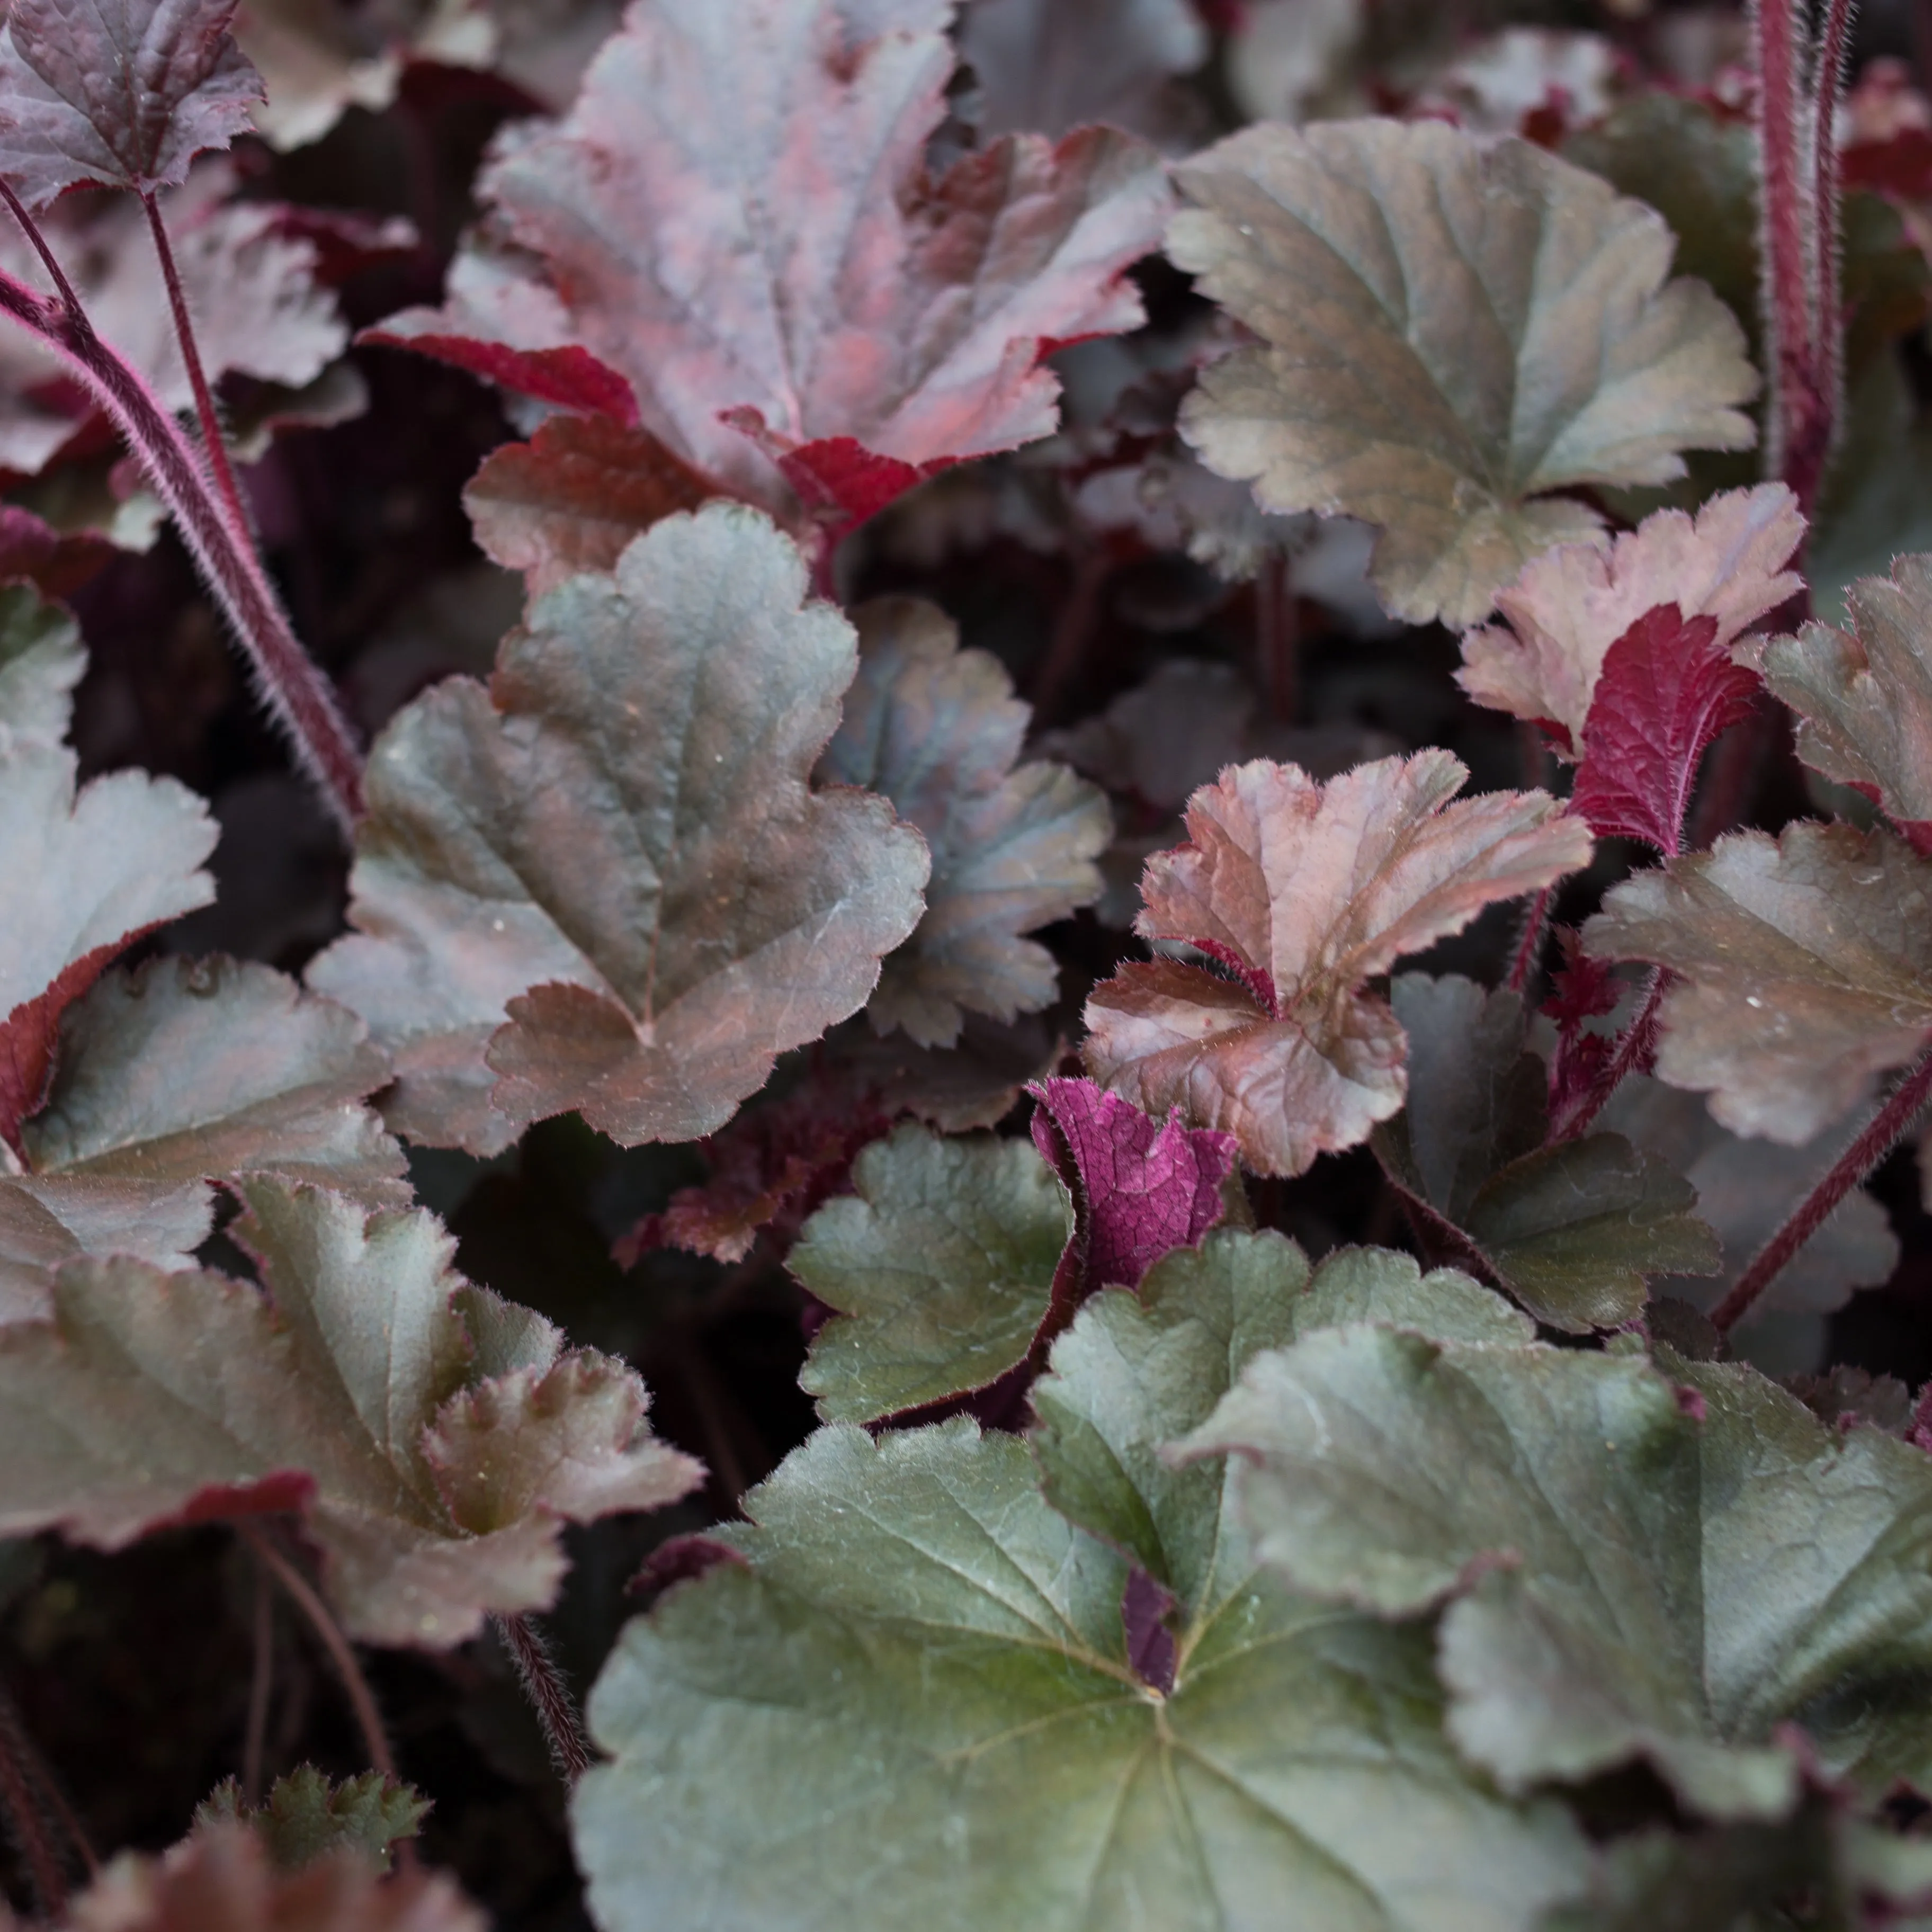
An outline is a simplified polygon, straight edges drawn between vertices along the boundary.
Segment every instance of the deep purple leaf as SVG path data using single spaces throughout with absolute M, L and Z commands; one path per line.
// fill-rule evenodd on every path
M 147 193 L 183 181 L 196 153 L 225 146 L 250 125 L 250 105 L 263 98 L 261 77 L 237 47 L 229 31 L 236 0 L 14 0 L 0 36 L 0 171 L 33 208 L 44 207 L 67 188 L 86 181 Z
M 1714 616 L 1684 617 L 1676 604 L 1665 604 L 1645 614 L 1610 648 L 1585 724 L 1583 756 L 1571 803 L 1598 836 L 1637 838 L 1671 856 L 1680 850 L 1683 824 L 1702 753 L 1718 734 L 1744 715 L 1760 682 L 1754 671 L 1733 662 Z
M 1122 1597 L 1121 1614 L 1130 1665 L 1142 1682 L 1165 1695 L 1172 1691 L 1176 1675 L 1177 1648 L 1168 1622 L 1178 1606 L 1177 1598 L 1138 1564 L 1131 1569 Z

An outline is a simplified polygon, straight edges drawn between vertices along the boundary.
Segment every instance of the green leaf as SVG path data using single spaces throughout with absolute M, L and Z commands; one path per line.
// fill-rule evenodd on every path
M 663 520 L 628 546 L 611 575 L 580 574 L 538 598 L 504 646 L 490 688 L 454 679 L 433 688 L 393 719 L 373 752 L 352 890 L 352 934 L 310 968 L 310 985 L 362 1013 L 399 1074 L 387 1118 L 406 1137 L 494 1152 L 530 1120 L 572 1109 L 620 1142 L 694 1138 L 717 1129 L 769 1076 L 778 1054 L 813 1039 L 865 1004 L 886 954 L 917 925 L 928 861 L 922 843 L 881 799 L 808 785 L 856 664 L 852 629 L 832 607 L 807 602 L 806 563 L 795 546 L 761 516 L 732 505 Z
M 1925 1685 L 1932 1680 L 1932 1458 L 1876 1430 L 1832 1431 L 1786 1393 L 1746 1367 L 1667 1362 L 1689 1396 L 1635 1353 L 1472 1346 L 1361 1326 L 1322 1332 L 1256 1360 L 1208 1424 L 1178 1446 L 1189 1457 L 1231 1453 L 1238 1508 L 1266 1561 L 1296 1588 L 1403 1618 L 1444 1602 L 1439 1668 L 1452 1699 L 1448 1728 L 1465 1754 L 1512 1791 L 1648 1759 L 1690 1807 L 1716 1818 L 1778 1818 L 1796 1801 L 1802 1760 L 1778 1734 L 1797 1723 L 1828 1772 L 1856 1772 L 1874 1791 L 1922 1771 L 1928 1753 Z
M 323 1588 L 348 1631 L 372 1641 L 444 1649 L 476 1634 L 486 1616 L 548 1606 L 562 1575 L 561 1523 L 669 1503 L 698 1480 L 697 1466 L 650 1436 L 642 1384 L 618 1362 L 588 1350 L 567 1350 L 550 1324 L 464 1282 L 448 1266 L 452 1243 L 428 1213 L 376 1213 L 320 1191 L 253 1180 L 240 1186 L 249 1211 L 228 1231 L 256 1259 L 268 1291 L 208 1271 L 166 1275 L 131 1258 L 70 1262 L 56 1278 L 52 1318 L 0 1325 L 0 1535 L 58 1527 L 80 1542 L 114 1549 L 161 1525 L 300 1506 L 323 1559 Z
M 1585 929 L 1586 947 L 1596 958 L 1649 960 L 1678 975 L 1662 1002 L 1657 1076 L 1670 1085 L 1708 1094 L 1711 1112 L 1733 1132 L 1798 1145 L 1813 1139 L 1868 1094 L 1874 1075 L 1912 1060 L 1932 1034 L 1932 864 L 1888 832 L 1802 821 L 1788 825 L 1778 840 L 1755 831 L 1722 837 L 1708 852 L 1683 856 L 1615 886 Z
M 1461 1232 L 1507 1288 L 1541 1322 L 1576 1333 L 1631 1319 L 1644 1306 L 1648 1274 L 1707 1274 L 1718 1268 L 1721 1252 L 1712 1232 L 1692 1214 L 1696 1192 L 1660 1158 L 1610 1132 L 1546 1146 L 1545 1073 L 1540 1059 L 1528 1051 L 1522 1002 L 1508 991 L 1490 992 L 1463 978 L 1406 974 L 1392 982 L 1391 1004 L 1410 1041 L 1408 1100 L 1404 1114 L 1376 1130 L 1372 1144 L 1395 1184 Z
M 1450 1269 L 1424 1274 L 1410 1256 L 1374 1249 L 1342 1250 L 1312 1270 L 1300 1248 L 1281 1235 L 1221 1229 L 1156 1264 L 1136 1294 L 1111 1291 L 1091 1300 L 1052 1350 L 1052 1370 L 1031 1391 L 1038 1426 L 1030 1435 L 1048 1502 L 1081 1528 L 1111 1544 L 1198 1610 L 1245 1582 L 1245 1570 L 1216 1571 L 1240 1542 L 1226 1517 L 1222 1471 L 1202 1465 L 1177 1470 L 1160 1459 L 1160 1446 L 1202 1422 L 1255 1355 L 1335 1323 L 1377 1319 L 1440 1336 L 1508 1346 L 1530 1339 L 1532 1327 L 1492 1292 Z
M 1055 1269 L 1073 1227 L 1071 1204 L 1064 1189 L 1030 1142 L 946 1138 L 910 1124 L 862 1151 L 853 1171 L 856 1195 L 829 1201 L 807 1223 L 788 1264 L 801 1282 L 838 1313 L 817 1335 L 800 1380 L 827 1420 L 868 1421 L 986 1385 L 1024 1360 L 1048 1306 Z
M 1021 936 L 1096 900 L 1104 884 L 1095 860 L 1111 842 L 1112 821 L 1104 794 L 1062 765 L 1048 761 L 1018 762 L 1031 714 L 998 660 L 985 651 L 959 650 L 957 627 L 934 607 L 914 598 L 877 600 L 854 614 L 860 638 L 860 672 L 845 699 L 842 723 L 818 763 L 819 782 L 856 785 L 881 793 L 924 837 L 933 856 L 925 913 L 909 941 L 888 957 L 867 1010 L 880 1033 L 900 1027 L 921 1046 L 952 1046 L 968 1011 L 1006 1020 L 1050 1006 L 1058 993 L 1058 968 L 1046 947 Z
M 574 1802 L 576 1843 L 597 1922 L 612 1932 L 701 1923 L 711 1932 L 917 1926 L 932 1932 L 1134 1926 L 1184 1932 L 1274 1924 L 1292 1899 L 1298 1932 L 1510 1932 L 1579 1886 L 1580 1846 L 1556 1810 L 1515 1809 L 1463 1778 L 1440 1737 L 1425 1634 L 1313 1607 L 1249 1579 L 1230 1549 L 1214 1606 L 1182 1605 L 1172 1694 L 1138 1681 L 1128 1664 L 1121 1609 L 1128 1565 L 1042 1501 L 1025 1444 L 960 1420 L 877 1439 L 845 1425 L 821 1430 L 745 1501 L 752 1523 L 728 1532 L 745 1562 L 720 1564 L 628 1628 L 592 1698 L 592 1730 L 614 1761 L 586 1774 Z
M 310 1764 L 275 1780 L 263 1805 L 251 1808 L 244 1802 L 236 1780 L 228 1778 L 196 1810 L 197 1828 L 229 1820 L 248 1826 L 262 1839 L 278 1870 L 293 1871 L 342 1846 L 352 1847 L 386 1870 L 392 1846 L 398 1840 L 415 1838 L 432 1806 L 413 1786 L 373 1770 L 334 1782 Z
M 1879 358 L 1847 388 L 1838 444 L 1820 495 L 1805 568 L 1812 585 L 1814 613 L 1825 622 L 1842 624 L 1850 620 L 1845 600 L 1850 584 L 1858 578 L 1886 574 L 1900 554 L 1932 550 L 1932 501 L 1923 484 L 1932 460 L 1932 427 L 1922 420 L 1910 380 L 1896 356 Z
M 1736 321 L 1705 286 L 1668 276 L 1673 241 L 1661 218 L 1582 170 L 1518 139 L 1489 142 L 1439 124 L 1364 121 L 1247 129 L 1180 168 L 1180 185 L 1196 206 L 1171 224 L 1169 256 L 1261 341 L 1207 368 L 1182 416 L 1183 432 L 1213 470 L 1254 482 L 1264 508 L 1352 514 L 1383 528 L 1372 580 L 1390 612 L 1413 622 L 1474 622 L 1532 556 L 1600 526 L 1592 510 L 1550 494 L 1580 484 L 1663 484 L 1684 473 L 1683 449 L 1749 448 L 1754 430 L 1740 408 L 1758 388 Z

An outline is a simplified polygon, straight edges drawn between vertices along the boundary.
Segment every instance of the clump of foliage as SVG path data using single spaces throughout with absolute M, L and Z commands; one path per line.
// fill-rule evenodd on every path
M 1268 0 L 448 0 L 370 10 L 327 0 L 10 0 L 0 38 L 0 1923 L 88 1932 L 1075 1928 L 1592 1932 L 1932 1928 L 1932 1161 L 1912 1160 L 1932 1091 L 1932 17 L 1851 8 Z

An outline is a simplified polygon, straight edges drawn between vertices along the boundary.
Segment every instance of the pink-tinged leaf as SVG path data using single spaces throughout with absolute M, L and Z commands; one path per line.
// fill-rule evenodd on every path
M 1034 1144 L 1066 1187 L 1076 1204 L 1076 1226 L 1055 1277 L 1052 1331 L 1065 1326 L 1081 1300 L 1108 1286 L 1136 1288 L 1150 1267 L 1174 1248 L 1192 1246 L 1220 1220 L 1225 1208 L 1222 1186 L 1235 1170 L 1239 1150 L 1232 1135 L 1184 1126 L 1177 1115 L 1159 1124 L 1131 1102 L 1086 1079 L 1052 1078 L 1028 1088 L 1038 1104 L 1030 1126 Z
M 1760 680 L 1751 668 L 1736 663 L 1719 638 L 1718 619 L 1708 614 L 1686 619 L 1673 603 L 1646 613 L 1612 647 L 1604 659 L 1582 734 L 1583 755 L 1570 802 L 1600 837 L 1619 836 L 1644 841 L 1667 856 L 1679 851 L 1684 819 L 1704 751 L 1719 733 L 1747 714 Z
M 90 181 L 146 193 L 182 182 L 196 152 L 224 146 L 250 124 L 250 105 L 262 99 L 262 82 L 229 34 L 236 0 L 13 0 L 0 38 L 0 171 L 31 207 L 41 208 L 75 183 Z
M 30 583 L 50 598 L 68 597 L 91 579 L 115 555 L 112 544 L 90 532 L 73 536 L 58 532 L 28 511 L 10 505 L 0 506 L 0 579 Z
M 446 1649 L 475 1634 L 487 1616 L 547 1606 L 564 1570 L 560 1525 L 673 1502 L 700 1479 L 699 1466 L 650 1437 L 643 1385 L 623 1364 L 588 1350 L 574 1350 L 542 1318 L 468 1286 L 451 1268 L 451 1240 L 425 1211 L 366 1213 L 342 1197 L 256 1180 L 238 1187 L 249 1211 L 230 1231 L 259 1266 L 266 1288 L 206 1271 L 167 1274 L 130 1258 L 69 1262 L 56 1278 L 52 1318 L 0 1325 L 0 1522 L 8 1534 L 54 1528 L 94 1547 L 118 1548 L 161 1526 L 261 1508 L 277 1484 L 287 1500 L 304 1502 L 306 1533 L 322 1553 L 324 1591 L 348 1631 L 370 1641 Z
M 486 459 L 464 494 L 479 548 L 498 564 L 522 572 L 532 595 L 549 590 L 581 570 L 613 568 L 630 540 L 669 514 L 695 509 L 722 491 L 647 433 L 598 416 L 562 415 L 544 422 L 529 442 L 505 445 Z
M 20 1121 L 43 1098 L 61 1014 L 90 986 L 118 951 L 146 932 L 213 899 L 213 882 L 202 866 L 215 843 L 216 829 L 201 800 L 175 782 L 126 771 L 94 780 L 76 794 L 73 754 L 44 741 L 6 741 L 0 734 L 0 901 L 8 913 L 0 932 L 0 1136 L 18 1151 Z
M 538 598 L 504 645 L 490 687 L 452 679 L 394 717 L 373 751 L 352 888 L 352 933 L 310 967 L 310 983 L 362 1014 L 396 1064 L 399 1082 L 385 1108 L 393 1128 L 411 1138 L 494 1152 L 530 1120 L 572 1109 L 620 1140 L 694 1139 L 718 1130 L 770 1076 L 777 1055 L 814 1039 L 866 1003 L 886 956 L 918 925 L 929 860 L 923 843 L 880 797 L 809 783 L 858 664 L 853 629 L 834 609 L 807 599 L 806 566 L 796 548 L 760 516 L 734 504 L 664 520 L 630 544 L 612 574 L 578 574 Z
M 252 1516 L 287 1514 L 307 1508 L 315 1497 L 314 1480 L 304 1470 L 276 1472 L 254 1480 L 210 1484 L 189 1498 L 172 1520 L 164 1520 L 150 1526 L 154 1529 L 191 1526 L 200 1524 L 230 1521 Z
M 1294 766 L 1258 762 L 1232 768 L 1192 797 L 1186 816 L 1190 842 L 1150 860 L 1136 929 L 1146 938 L 1187 941 L 1223 962 L 1234 978 L 1172 959 L 1127 967 L 1096 991 L 1087 1007 L 1088 1071 L 1152 1113 L 1179 1106 L 1193 1124 L 1232 1132 L 1247 1166 L 1264 1174 L 1298 1174 L 1320 1154 L 1358 1144 L 1402 1105 L 1406 1040 L 1384 1000 L 1362 989 L 1400 957 L 1461 929 L 1487 904 L 1540 889 L 1588 862 L 1588 829 L 1542 792 L 1492 794 L 1451 803 L 1468 772 L 1450 753 L 1432 750 L 1359 766 L 1323 784 Z
M 1745 630 L 1797 592 L 1802 580 L 1788 568 L 1806 527 L 1790 490 L 1778 484 L 1713 496 L 1694 518 L 1676 509 L 1654 513 L 1633 532 L 1561 545 L 1534 559 L 1496 600 L 1503 622 L 1468 634 L 1462 641 L 1464 664 L 1457 680 L 1474 701 L 1544 725 L 1562 754 L 1580 757 L 1592 701 L 1610 651 L 1648 611 L 1674 604 L 1687 620 L 1707 615 L 1716 621 L 1715 645 L 1727 649 Z
M 296 389 L 312 383 L 340 354 L 349 338 L 333 296 L 316 281 L 316 244 L 284 229 L 285 209 L 278 204 L 231 200 L 236 172 L 231 164 L 218 160 L 199 166 L 185 186 L 162 196 L 160 203 L 207 376 L 212 382 L 231 372 Z M 46 212 L 40 224 L 99 333 L 142 374 L 164 406 L 178 412 L 194 407 L 193 386 L 182 362 L 166 291 L 142 209 L 130 198 L 68 197 Z M 65 388 L 65 365 L 23 332 L 10 328 L 0 338 L 0 465 L 33 474 L 94 420 L 91 406 Z M 50 286 L 44 270 L 23 237 L 0 224 L 0 265 L 32 286 Z
M 352 1844 L 337 1845 L 292 1870 L 274 1864 L 267 1834 L 242 1822 L 206 1823 L 161 1856 L 129 1852 L 113 1858 L 73 1902 L 58 1932 L 488 1932 L 485 1915 L 464 1898 L 448 1876 L 415 1867 L 384 1876 L 377 1862 Z M 16 1932 L 16 1923 L 0 1908 L 0 1925 Z
M 1040 364 L 1053 344 L 1134 328 L 1144 311 L 1125 269 L 1156 244 L 1171 197 L 1158 155 L 1125 135 L 1088 128 L 1054 146 L 1036 135 L 1004 137 L 934 178 L 926 172 L 926 142 L 943 119 L 953 56 L 940 8 L 855 11 L 846 0 L 660 0 L 634 9 L 600 52 L 569 114 L 554 126 L 523 126 L 502 140 L 478 184 L 488 219 L 458 261 L 445 308 L 393 317 L 381 333 L 480 367 L 489 344 L 504 345 L 502 380 L 525 382 L 518 355 L 576 345 L 628 381 L 640 424 L 694 466 L 749 500 L 788 515 L 796 500 L 774 459 L 726 416 L 753 411 L 776 447 L 800 458 L 800 482 L 853 512 L 933 465 L 1017 446 L 1057 427 L 1058 380 Z M 885 467 L 817 448 L 846 439 Z

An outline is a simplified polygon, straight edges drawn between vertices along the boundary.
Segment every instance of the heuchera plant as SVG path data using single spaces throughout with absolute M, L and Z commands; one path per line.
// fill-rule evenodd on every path
M 11 0 L 0 35 L 0 1924 L 92 1932 L 460 1932 L 593 1924 L 602 1932 L 1891 1932 L 1932 1926 L 1932 1165 L 1912 1160 L 1932 1086 L 1932 14 L 1774 0 L 1730 8 L 1240 0 L 455 0 L 370 10 L 338 0 Z

